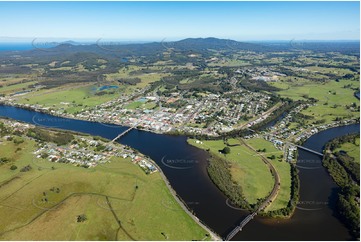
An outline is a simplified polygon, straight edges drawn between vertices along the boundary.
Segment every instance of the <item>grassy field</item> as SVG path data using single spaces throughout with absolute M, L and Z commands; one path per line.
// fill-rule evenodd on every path
M 274 201 L 270 206 L 266 208 L 266 211 L 270 211 L 280 209 L 287 206 L 290 199 L 291 187 L 291 181 L 290 164 L 284 161 L 279 161 L 278 157 L 283 154 L 283 152 L 275 148 L 272 143 L 261 138 L 254 138 L 247 140 L 245 140 L 249 145 L 256 149 L 265 149 L 267 151 L 262 154 L 266 157 L 273 155 L 277 156 L 275 160 L 270 160 L 276 169 L 279 175 L 280 179 L 281 186 L 278 195 Z
M 135 66 L 130 66 L 126 68 L 122 68 L 116 73 L 111 73 L 106 75 L 107 79 L 107 80 L 114 81 L 123 78 L 140 78 L 141 82 L 136 84 L 135 86 L 129 86 L 128 88 L 132 89 L 139 88 L 143 88 L 154 82 L 158 81 L 163 77 L 168 75 L 169 74 L 160 73 L 158 72 L 162 69 L 161 68 L 160 66 L 155 66 L 151 67 L 151 70 L 154 70 L 154 73 L 146 73 L 132 74 L 132 72 L 141 71 L 142 69 L 141 67 Z
M 202 240 L 207 232 L 201 228 L 185 213 L 174 199 L 164 183 L 159 173 L 146 175 L 140 167 L 123 158 L 113 158 L 111 163 L 87 169 L 67 164 L 54 163 L 40 159 L 35 159 L 31 153 L 35 145 L 35 141 L 27 140 L 24 143 L 17 145 L 9 141 L 0 142 L 0 151 L 1 157 L 13 157 L 14 161 L 0 166 L 0 240 L 139 240 Z M 30 164 L 32 168 L 29 172 L 19 172 L 21 168 Z M 83 222 L 77 222 L 77 215 L 86 215 L 87 220 Z M 9 169 L 11 165 L 15 165 L 19 168 L 13 171 Z M 15 153 L 16 148 L 22 149 Z M 114 212 L 113 214 L 109 205 L 110 204 Z M 120 220 L 121 228 L 117 221 Z
M 31 78 L 31 75 L 21 74 L 13 75 L 9 76 L 5 74 L 0 73 L 0 85 L 3 86 L 11 85 L 20 83 L 27 79 L 27 78 Z
M 130 103 L 124 107 L 127 109 L 136 109 L 144 104 L 143 102 L 137 101 L 133 101 L 135 102 Z
M 293 99 L 294 100 L 299 100 L 304 99 L 304 95 L 306 95 L 310 98 L 314 98 L 318 100 L 315 106 L 310 107 L 307 109 L 301 112 L 314 118 L 308 121 L 311 122 L 324 119 L 326 123 L 332 122 L 337 117 L 348 118 L 357 117 L 361 114 L 358 112 L 352 112 L 346 108 L 346 105 L 350 105 L 353 103 L 359 103 L 359 100 L 354 95 L 354 91 L 350 88 L 344 88 L 345 85 L 351 85 L 351 87 L 355 88 L 359 86 L 359 82 L 347 80 L 341 80 L 340 82 L 332 81 L 323 84 L 319 84 L 304 80 L 305 81 L 291 82 L 274 82 L 270 84 L 283 90 L 278 92 L 281 96 Z
M 245 197 L 250 204 L 256 203 L 257 199 L 266 197 L 272 189 L 273 185 L 273 178 L 267 167 L 258 155 L 256 155 L 246 147 L 240 144 L 239 140 L 231 139 L 229 141 L 230 145 L 238 144 L 238 146 L 230 146 L 231 152 L 225 156 L 218 151 L 221 150 L 226 146 L 222 140 L 212 141 L 202 141 L 202 144 L 198 144 L 192 139 L 188 139 L 190 144 L 203 149 L 209 149 L 212 153 L 224 158 L 231 162 L 231 168 L 230 168 L 232 177 L 242 188 Z
M 87 107 L 92 107 L 108 101 L 118 97 L 121 95 L 122 89 L 112 89 L 116 93 L 101 95 L 95 95 L 95 90 L 98 86 L 92 85 L 91 86 L 68 88 L 63 88 L 55 89 L 51 91 L 47 90 L 42 90 L 36 93 L 23 96 L 19 101 L 19 103 L 34 104 L 39 104 L 43 105 L 47 107 L 54 107 L 57 109 L 62 108 L 69 113 L 73 113 Z
M 149 101 L 145 103 L 144 106 L 145 109 L 155 109 L 153 108 L 157 107 L 157 103 L 153 102 L 149 102 Z
M 21 91 L 27 90 L 28 89 L 27 87 L 31 85 L 37 83 L 35 82 L 27 82 L 23 83 L 20 83 L 12 85 L 11 85 L 0 87 L 0 94 L 4 94 L 6 95 L 14 93 Z
M 232 67 L 242 66 L 246 66 L 250 65 L 250 63 L 246 61 L 237 59 L 228 59 L 224 61 L 211 62 L 213 63 L 208 64 L 208 66 L 212 67 L 216 66 L 220 66 L 225 67 L 225 66 Z
M 126 107 L 123 108 L 130 109 L 134 109 L 141 108 L 148 109 L 152 109 L 158 106 L 157 105 L 155 102 L 147 101 L 138 101 L 140 100 L 136 101 L 130 103 L 124 106 Z
M 318 73 L 326 74 L 331 73 L 333 74 L 342 76 L 346 74 L 353 74 L 353 72 L 351 70 L 343 68 L 330 68 L 315 66 L 312 66 L 304 68 Z
M 347 152 L 347 154 L 355 159 L 355 162 L 360 163 L 360 138 L 357 138 L 356 143 L 356 144 L 350 142 L 346 143 L 343 143 L 340 148 L 339 148 L 334 151 L 338 151 L 342 150 Z
M 231 162 L 231 174 L 233 179 L 242 187 L 245 197 L 249 203 L 255 203 L 257 199 L 266 197 L 273 188 L 274 180 L 266 165 L 257 154 L 241 144 L 239 140 L 235 139 L 229 139 L 228 143 L 230 145 L 231 152 L 225 156 L 218 152 L 226 146 L 221 140 L 215 141 L 202 141 L 202 144 L 193 139 L 189 139 L 187 143 L 203 149 L 209 149 L 212 153 L 224 158 Z M 281 162 L 277 160 L 271 161 L 279 173 L 281 180 L 281 190 L 278 196 L 267 211 L 279 209 L 286 206 L 290 198 L 290 188 L 291 184 L 290 165 L 285 162 Z M 279 157 L 282 153 L 282 151 L 277 150 L 272 143 L 260 138 L 253 138 L 245 141 L 251 146 L 257 150 L 266 148 L 265 157 L 273 155 Z

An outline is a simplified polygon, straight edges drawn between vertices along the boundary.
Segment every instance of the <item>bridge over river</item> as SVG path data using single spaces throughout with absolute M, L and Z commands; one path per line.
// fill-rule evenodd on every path
M 280 138 L 275 135 L 271 134 L 268 134 L 268 135 L 273 137 L 285 143 L 290 144 L 297 147 L 301 149 L 315 154 L 323 157 L 323 154 L 321 153 L 306 147 L 292 143 L 292 142 L 285 140 L 284 140 Z M 258 132 L 250 128 L 247 129 L 255 133 L 259 134 Z
M 276 170 L 272 164 L 272 163 L 267 160 L 266 158 L 261 155 L 260 155 L 262 159 L 269 167 L 271 172 L 275 179 L 274 187 L 273 188 L 271 192 L 267 198 L 259 207 L 256 211 L 250 214 L 237 226 L 227 235 L 226 240 L 228 241 L 230 240 L 240 231 L 256 216 L 258 212 L 267 207 L 276 197 L 280 188 L 280 178 Z M 287 141 L 284 141 L 306 151 L 313 153 L 320 156 L 323 156 L 323 154 L 314 150 L 307 148 L 303 146 L 297 145 Z M 241 139 L 242 143 L 250 149 L 257 153 L 258 153 L 255 149 L 250 146 L 245 142 Z M 254 132 L 256 131 L 249 129 Z
M 323 154 L 308 148 L 304 147 L 305 146 L 295 145 L 297 147 L 301 149 L 315 154 L 323 157 Z
M 117 140 L 121 138 L 121 137 L 125 135 L 132 130 L 135 129 L 138 124 L 136 124 L 134 125 L 121 133 L 112 140 L 111 139 L 111 143 L 113 143 Z
M 274 184 L 273 188 L 269 195 L 268 195 L 266 199 L 257 209 L 257 210 L 250 214 L 244 219 L 242 220 L 240 224 L 236 227 L 227 235 L 226 240 L 228 241 L 232 239 L 239 231 L 242 231 L 243 227 L 247 225 L 257 214 L 260 211 L 264 209 L 271 204 L 271 203 L 277 196 L 280 189 L 280 183 L 281 183 L 279 175 L 273 164 L 262 155 L 260 153 L 260 156 L 263 161 L 269 168 L 275 181 Z M 254 148 L 249 145 L 242 139 L 241 140 L 241 141 L 246 147 L 255 152 L 258 153 Z
M 257 214 L 257 212 L 253 212 L 253 213 L 248 215 L 240 224 L 240 225 L 236 227 L 227 235 L 226 240 L 227 241 L 231 240 L 239 231 L 242 231 L 243 227 L 254 218 Z

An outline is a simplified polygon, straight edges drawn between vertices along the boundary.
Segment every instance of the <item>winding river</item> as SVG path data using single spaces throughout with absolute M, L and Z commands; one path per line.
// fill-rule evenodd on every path
M 227 199 L 212 182 L 206 172 L 208 153 L 188 145 L 184 136 L 177 136 L 163 135 L 137 130 L 133 130 L 119 140 L 122 144 L 131 146 L 156 161 L 177 193 L 194 212 L 198 218 L 214 231 L 224 237 L 248 214 L 228 204 Z M 350 240 L 351 238 L 346 228 L 334 215 L 335 197 L 338 188 L 321 165 L 321 157 L 299 149 L 299 156 L 297 164 L 301 183 L 300 194 L 300 201 L 293 217 L 287 220 L 277 219 L 257 218 L 251 221 L 244 229 L 235 236 L 233 240 Z M 50 115 L 8 106 L 0 105 L 0 116 L 6 117 L 42 126 L 75 131 L 101 136 L 105 138 L 112 139 L 128 128 L 120 126 L 85 121 L 61 118 Z M 349 133 L 356 133 L 360 131 L 358 124 L 335 128 L 323 131 L 311 137 L 305 142 L 304 146 L 320 152 L 326 142 L 333 138 Z

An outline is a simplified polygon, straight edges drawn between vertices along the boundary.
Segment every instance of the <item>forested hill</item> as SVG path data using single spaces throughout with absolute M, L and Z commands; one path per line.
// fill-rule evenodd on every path
M 59 43 L 59 45 L 55 45 L 55 43 L 41 43 L 33 42 L 33 47 L 36 49 L 21 52 L 29 56 L 36 55 L 48 56 L 61 52 L 62 54 L 78 52 L 91 52 L 101 54 L 106 54 L 115 53 L 124 55 L 147 56 L 159 54 L 165 51 L 185 51 L 201 53 L 203 54 L 208 51 L 215 50 L 219 51 L 247 50 L 259 52 L 260 51 L 271 51 L 275 47 L 270 47 L 260 44 L 240 42 L 232 40 L 212 38 L 190 38 L 178 41 L 168 41 L 166 38 L 158 42 L 142 43 L 132 43 L 128 44 L 120 42 L 112 41 L 99 40 L 92 44 L 75 44 L 75 42 L 70 41 Z M 45 48 L 47 45 L 53 48 Z
M 82 44 L 72 41 L 67 41 L 59 43 L 44 43 L 39 40 L 35 40 L 32 44 L 35 49 L 24 51 L 16 51 L 16 54 L 25 57 L 46 57 L 50 58 L 55 56 L 58 57 L 70 58 L 74 53 L 91 53 L 96 54 L 105 58 L 121 58 L 133 56 L 134 57 L 147 57 L 149 63 L 157 60 L 167 52 L 170 54 L 171 59 L 177 59 L 181 53 L 185 59 L 187 55 L 196 54 L 200 54 L 203 58 L 207 58 L 213 55 L 215 51 L 227 54 L 242 51 L 249 51 L 261 53 L 270 53 L 276 51 L 297 53 L 303 50 L 309 50 L 319 52 L 337 52 L 359 56 L 359 42 L 355 41 L 335 41 L 331 42 L 321 41 L 316 42 L 308 41 L 305 42 L 292 40 L 293 41 L 273 42 L 241 42 L 233 40 L 208 37 L 210 38 L 189 38 L 177 41 L 170 41 L 164 39 L 157 42 L 141 43 L 128 43 L 124 42 L 108 41 L 100 39 L 88 44 Z M 2 52 L 0 58 L 8 57 L 15 54 L 12 50 L 7 52 Z

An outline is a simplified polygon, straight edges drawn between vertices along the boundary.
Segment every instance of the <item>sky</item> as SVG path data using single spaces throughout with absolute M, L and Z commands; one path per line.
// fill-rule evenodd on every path
M 62 38 L 75 40 L 79 39 L 103 39 L 136 40 L 151 41 L 174 40 L 192 37 L 212 37 L 239 40 L 359 40 L 360 32 L 360 2 L 355 2 L 0 2 L 0 40 L 24 38 Z

